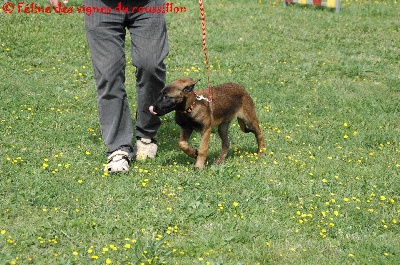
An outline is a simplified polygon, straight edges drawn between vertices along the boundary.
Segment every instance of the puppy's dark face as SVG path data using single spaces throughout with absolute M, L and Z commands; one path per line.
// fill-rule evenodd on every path
M 174 110 L 182 111 L 185 110 L 187 96 L 193 91 L 195 85 L 199 80 L 195 81 L 190 78 L 181 78 L 174 81 L 161 90 L 160 96 L 152 106 L 150 106 L 149 110 L 153 115 L 162 116 Z
M 163 89 L 162 88 L 161 94 L 154 104 L 149 108 L 153 107 L 151 111 L 153 115 L 154 114 L 158 116 L 162 116 L 174 110 L 175 110 L 185 104 L 184 99 L 181 94 L 181 92 L 179 89 L 169 86 L 168 86 Z

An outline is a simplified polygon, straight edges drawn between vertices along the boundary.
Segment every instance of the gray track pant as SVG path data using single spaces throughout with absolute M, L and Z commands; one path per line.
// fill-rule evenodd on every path
M 87 10 L 85 17 L 85 28 L 91 56 L 97 90 L 98 110 L 101 131 L 103 139 L 108 148 L 108 155 L 117 150 L 125 150 L 133 157 L 133 136 L 155 138 L 160 125 L 160 119 L 150 114 L 148 109 L 158 96 L 160 91 L 164 87 L 166 75 L 166 67 L 163 61 L 168 53 L 168 40 L 165 19 L 165 15 L 145 12 L 145 7 L 161 7 L 166 0 L 85 0 L 85 6 Z M 124 45 L 127 28 L 132 38 L 131 51 L 132 61 L 136 69 L 136 91 L 137 95 L 136 126 L 134 131 L 125 85 L 125 67 L 126 63 Z M 128 13 L 115 11 L 118 5 L 129 9 Z M 94 12 L 97 7 L 98 11 L 103 7 L 106 14 Z M 89 10 L 93 11 L 89 16 Z

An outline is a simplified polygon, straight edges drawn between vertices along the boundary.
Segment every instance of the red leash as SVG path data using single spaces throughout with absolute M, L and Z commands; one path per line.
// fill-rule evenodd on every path
M 206 33 L 205 16 L 203 4 L 203 0 L 199 0 L 200 13 L 201 17 L 202 31 L 202 41 L 203 49 L 205 57 L 205 61 L 207 70 L 208 84 L 209 102 L 213 101 L 212 100 L 212 94 L 210 84 L 210 72 L 209 63 L 206 46 Z

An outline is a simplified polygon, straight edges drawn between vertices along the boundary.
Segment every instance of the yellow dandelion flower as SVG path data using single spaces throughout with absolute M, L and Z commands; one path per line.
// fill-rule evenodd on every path
M 334 211 L 334 215 L 337 216 L 339 215 L 339 212 L 338 211 Z

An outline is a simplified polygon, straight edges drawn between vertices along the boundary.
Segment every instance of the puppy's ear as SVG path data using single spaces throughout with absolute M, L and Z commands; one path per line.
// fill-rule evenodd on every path
M 196 83 L 201 80 L 199 79 L 197 80 L 192 82 L 185 87 L 182 91 L 185 92 L 192 92 Z

